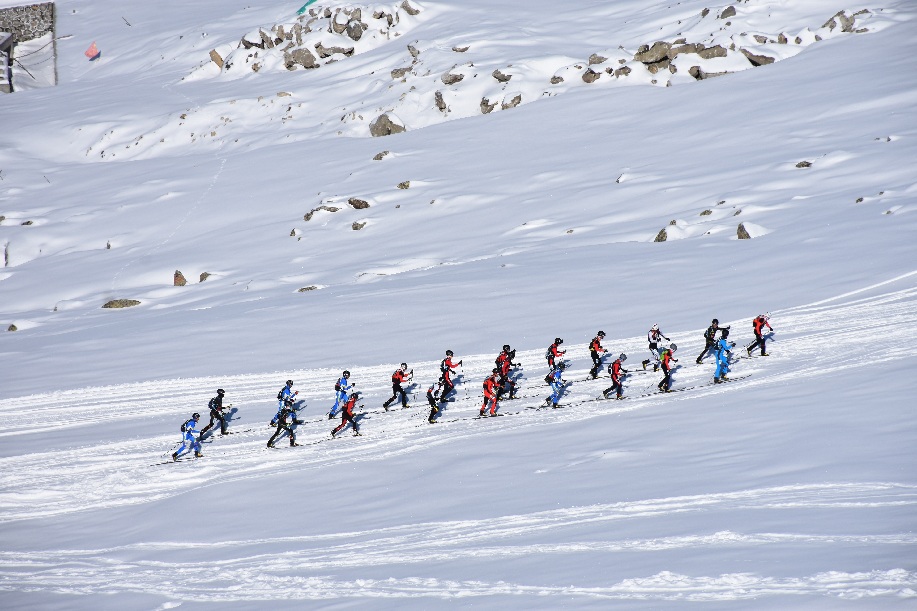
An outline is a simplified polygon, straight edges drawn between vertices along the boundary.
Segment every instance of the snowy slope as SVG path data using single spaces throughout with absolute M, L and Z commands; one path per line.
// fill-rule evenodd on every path
M 914 213 L 917 97 L 912 5 L 736 2 L 734 17 L 701 3 L 429 1 L 364 5 L 361 12 L 399 15 L 388 34 L 378 19 L 348 54 L 331 54 L 315 69 L 286 70 L 279 49 L 236 49 L 242 39 L 298 24 L 295 5 L 197 2 L 129 6 L 97 0 L 58 3 L 59 86 L 0 97 L 0 234 L 6 264 L 0 272 L 0 331 L 1 378 L 0 383 L 0 604 L 5 608 L 111 608 L 340 606 L 429 608 L 444 603 L 490 608 L 667 607 L 690 601 L 740 608 L 911 608 L 917 591 L 913 400 L 917 280 Z M 681 347 L 675 394 L 641 396 L 659 381 L 654 373 L 634 373 L 625 402 L 594 402 L 608 381 L 585 382 L 588 340 L 601 328 L 610 352 L 627 351 L 631 367 L 646 355 L 645 332 L 655 322 Z M 752 317 L 768 309 L 777 332 L 768 357 L 736 360 L 734 384 L 709 386 L 712 365 L 694 365 L 702 330 L 715 315 L 746 344 Z M 202 460 L 160 465 L 189 413 L 203 409 L 219 385 L 233 404 L 232 436 L 207 440 Z M 519 348 L 523 399 L 503 405 L 504 418 L 475 420 L 481 383 L 502 343 Z M 329 440 L 332 382 L 344 367 L 352 370 L 364 397 L 363 437 Z M 301 448 L 265 451 L 276 391 L 289 376 L 296 380 L 307 423 L 300 427 Z M 566 410 L 534 410 L 545 394 L 542 353 L 555 335 L 565 338 L 573 364 Z M 464 360 L 458 399 L 429 427 L 422 395 L 447 347 Z M 680 39 L 728 49 L 722 58 L 682 54 L 656 73 L 634 58 L 643 45 Z M 413 409 L 381 413 L 392 369 L 406 359 L 419 381 Z M 372 139 L 368 124 L 381 112 L 391 113 L 408 131 Z M 348 44 L 341 33 L 306 34 L 308 44 Z M 520 104 L 483 113 L 481 101 L 511 101 L 519 93 Z M 728 74 L 698 81 L 687 73 L 692 66 Z M 111 299 L 138 299 L 132 309 L 101 309 Z M 90 64 L 81 52 L 95 39 L 103 56 Z M 582 80 L 594 54 L 601 74 L 592 84 Z M 756 68 L 739 49 L 777 60 Z M 211 48 L 235 67 L 218 69 Z M 359 4 L 315 3 L 331 11 Z M 740 221 L 754 239 L 736 239 Z M 841 22 L 864 9 L 846 33 Z M 190 282 L 172 287 L 176 269 Z

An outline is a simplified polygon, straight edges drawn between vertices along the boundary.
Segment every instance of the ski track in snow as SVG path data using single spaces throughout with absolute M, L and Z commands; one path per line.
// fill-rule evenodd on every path
M 517 400 L 501 402 L 500 412 L 512 417 L 475 421 L 480 404 L 480 384 L 493 365 L 490 355 L 466 356 L 456 402 L 445 405 L 435 426 L 426 424 L 429 411 L 424 394 L 439 365 L 432 362 L 416 364 L 413 407 L 383 412 L 380 404 L 390 396 L 389 376 L 395 364 L 352 370 L 365 410 L 360 422 L 364 436 L 356 443 L 345 429 L 342 439 L 330 440 L 329 430 L 339 422 L 324 417 L 333 402 L 333 385 L 340 372 L 326 369 L 218 378 L 188 379 L 88 388 L 43 396 L 28 396 L 0 401 L 0 435 L 36 435 L 37 440 L 54 430 L 80 426 L 99 426 L 124 418 L 126 412 L 138 420 L 138 429 L 150 426 L 143 421 L 164 416 L 174 418 L 175 430 L 152 436 L 106 441 L 83 447 L 64 447 L 0 458 L 0 522 L 146 502 L 212 483 L 423 451 L 430 446 L 464 438 L 647 409 L 664 403 L 729 392 L 753 385 L 767 385 L 861 367 L 864 351 L 873 364 L 917 355 L 917 287 L 835 306 L 808 306 L 772 313 L 777 333 L 771 343 L 772 357 L 739 358 L 733 365 L 733 375 L 753 374 L 749 378 L 729 384 L 704 386 L 686 392 L 635 398 L 624 402 L 593 401 L 610 383 L 608 377 L 583 382 L 590 362 L 584 347 L 570 347 L 566 357 L 574 364 L 565 377 L 573 382 L 560 401 L 571 408 L 563 410 L 534 410 L 549 393 L 542 379 L 545 369 L 541 349 L 516 354 L 524 367 Z M 206 460 L 169 466 L 153 465 L 166 459 L 181 437 L 176 425 L 196 409 L 207 422 L 206 403 L 216 386 L 224 386 L 237 412 L 230 424 L 230 437 L 210 436 L 204 446 Z M 286 376 L 307 381 L 300 390 L 303 424 L 296 430 L 300 448 L 281 447 L 266 460 L 264 446 L 273 429 L 266 425 L 277 409 L 274 396 Z M 681 345 L 680 362 L 673 375 L 673 388 L 709 384 L 713 368 L 711 357 L 701 367 L 694 364 L 700 331 L 669 336 Z M 646 351 L 643 337 L 605 342 L 610 354 L 623 350 L 630 354 L 628 365 L 637 369 Z M 653 390 L 662 374 L 642 373 L 627 378 L 625 394 L 634 397 Z M 893 328 L 897 342 L 879 341 Z M 743 353 L 742 342 L 737 342 L 736 354 Z M 799 365 L 785 368 L 788 360 Z
M 390 364 L 353 371 L 366 408 L 361 424 L 365 436 L 331 441 L 326 416 L 338 371 L 326 369 L 217 378 L 175 380 L 90 388 L 48 396 L 27 396 L 0 401 L 0 435 L 34 435 L 37 443 L 52 430 L 101 425 L 124 417 L 125 405 L 138 405 L 138 429 L 146 419 L 174 419 L 175 426 L 209 395 L 217 385 L 226 387 L 238 412 L 229 427 L 238 433 L 204 445 L 205 459 L 160 465 L 180 434 L 176 431 L 136 439 L 103 441 L 87 447 L 53 449 L 0 459 L 0 523 L 152 502 L 208 485 L 412 453 L 467 438 L 650 409 L 665 403 L 849 370 L 862 365 L 864 352 L 873 364 L 917 356 L 917 287 L 841 303 L 808 305 L 772 313 L 777 333 L 768 358 L 741 358 L 733 365 L 734 375 L 753 374 L 750 378 L 720 386 L 703 386 L 684 393 L 649 396 L 622 402 L 592 400 L 608 385 L 608 377 L 582 383 L 589 361 L 585 347 L 569 348 L 567 358 L 573 362 L 564 410 L 530 410 L 544 398 L 542 348 L 517 354 L 524 366 L 519 400 L 502 403 L 500 410 L 511 417 L 476 421 L 480 382 L 492 367 L 490 355 L 467 356 L 456 402 L 445 406 L 437 426 L 426 425 L 425 389 L 439 363 L 416 363 L 415 407 L 386 413 L 378 407 L 389 394 Z M 666 572 L 598 587 L 563 586 L 424 578 L 359 579 L 353 589 L 335 572 L 398 565 L 412 567 L 457 559 L 517 559 L 531 554 L 656 553 L 683 548 L 755 547 L 781 544 L 915 546 L 917 536 L 910 532 L 880 535 L 721 532 L 634 540 L 615 539 L 609 525 L 621 520 L 648 519 L 695 512 L 825 509 L 869 511 L 878 508 L 917 506 L 917 487 L 894 482 L 831 482 L 574 507 L 484 521 L 428 522 L 349 533 L 206 543 L 171 541 L 141 543 L 109 549 L 0 552 L 0 591 L 46 590 L 67 594 L 106 592 L 155 593 L 192 601 L 317 600 L 348 596 L 372 598 L 454 598 L 505 595 L 632 600 L 740 600 L 771 595 L 819 594 L 847 598 L 878 596 L 917 597 L 917 573 L 902 569 L 855 572 L 832 571 L 787 579 L 740 573 L 698 577 Z M 286 376 L 309 381 L 299 389 L 305 423 L 297 429 L 301 448 L 264 449 L 276 403 L 270 400 Z M 683 365 L 674 372 L 675 388 L 709 383 L 713 364 L 694 365 L 700 331 L 672 335 Z M 546 529 L 556 534 L 587 523 L 597 539 L 541 544 L 526 539 Z M 220 549 L 221 565 L 218 573 L 207 570 L 214 562 L 169 562 L 169 554 L 202 548 Z M 643 337 L 605 342 L 610 354 L 627 351 L 631 368 L 647 353 Z M 627 380 L 626 390 L 633 398 L 654 387 L 661 374 L 641 373 Z M 124 560 L 125 553 L 139 549 L 162 560 Z M 733 335 L 743 339 L 747 334 L 734 324 Z M 897 342 L 883 341 L 893 327 Z

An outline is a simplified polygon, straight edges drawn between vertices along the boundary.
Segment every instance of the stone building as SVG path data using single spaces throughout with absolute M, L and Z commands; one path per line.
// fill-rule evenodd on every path
M 0 92 L 10 92 L 16 89 L 13 80 L 12 62 L 16 59 L 16 46 L 50 34 L 53 46 L 56 13 L 54 2 L 48 2 L 27 4 L 20 1 L 0 0 Z M 56 64 L 56 49 L 53 49 L 53 60 Z

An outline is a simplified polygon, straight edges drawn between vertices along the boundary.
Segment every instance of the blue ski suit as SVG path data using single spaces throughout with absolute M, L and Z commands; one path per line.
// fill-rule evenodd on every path
M 270 424 L 275 425 L 280 417 L 287 400 L 293 400 L 298 392 L 292 390 L 291 386 L 284 386 L 282 390 L 278 394 L 278 409 Z
M 195 427 L 197 424 L 193 417 L 183 424 L 184 431 L 181 446 L 174 454 L 179 455 L 188 448 L 193 449 L 195 453 L 200 453 L 201 447 L 197 439 Z
M 348 398 L 348 393 L 354 386 L 354 384 L 349 384 L 348 378 L 342 376 L 335 385 L 335 389 L 336 393 L 334 406 L 332 408 L 329 414 L 332 418 L 340 411 L 342 404 L 346 402 Z
M 555 368 L 549 375 L 550 379 L 551 379 L 550 386 L 553 391 L 550 400 L 553 405 L 557 405 L 558 402 L 564 388 L 565 382 L 562 380 L 563 370 L 559 368 Z
M 716 349 L 715 356 L 717 365 L 714 378 L 719 379 L 725 376 L 730 370 L 728 361 L 729 359 L 729 353 L 735 344 L 727 341 L 726 339 L 720 339 L 716 344 L 715 351 Z

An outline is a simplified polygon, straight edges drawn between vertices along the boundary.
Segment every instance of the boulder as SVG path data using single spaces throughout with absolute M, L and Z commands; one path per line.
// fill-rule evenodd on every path
M 212 275 L 208 272 L 202 272 L 199 277 L 199 282 L 203 282 Z
M 453 46 L 452 49 L 454 52 L 461 53 L 467 52 L 470 48 L 470 46 L 463 46 L 461 47 L 457 46 Z
M 492 71 L 492 75 L 498 82 L 505 83 L 510 81 L 513 75 L 507 75 L 498 70 L 499 69 Z
M 486 98 L 482 98 L 480 105 L 482 114 L 488 114 L 493 111 L 497 104 L 496 102 L 492 103 Z
M 550 83 L 554 85 L 559 84 L 564 82 L 563 78 L 559 76 L 554 76 L 550 79 Z
M 380 161 L 378 160 L 383 160 L 386 156 L 390 155 L 390 151 L 386 150 L 376 154 L 373 158 L 373 160 Z
M 316 51 L 321 58 L 327 58 L 334 54 L 342 54 L 349 57 L 353 55 L 354 51 L 354 47 L 348 48 L 337 46 L 326 47 L 320 42 L 315 45 Z
M 7 329 L 8 332 L 13 332 L 18 331 L 18 327 L 14 324 L 10 324 Z
M 660 230 L 656 236 L 653 241 L 656 242 L 663 242 L 667 241 L 667 233 L 665 228 L 664 228 Z
M 187 281 L 180 270 L 175 270 L 173 278 L 173 286 L 185 286 L 187 283 Z
M 223 59 L 218 52 L 214 49 L 212 49 L 209 54 L 211 59 L 218 67 L 218 68 L 222 70 L 224 63 Z
M 370 207 L 370 204 L 366 201 L 355 197 L 348 200 L 348 204 L 355 209 L 366 209 Z
M 399 183 L 398 182 L 397 188 L 400 189 L 405 190 L 410 188 L 410 181 L 404 181 Z
M 412 6 L 409 0 L 404 0 L 399 7 L 403 10 L 409 15 L 413 16 L 417 15 L 422 11 Z
M 812 166 L 812 163 L 804 160 L 805 161 L 798 162 L 795 167 L 798 168 L 807 168 Z
M 521 103 L 522 99 L 522 93 L 516 93 L 510 98 L 507 96 L 503 101 L 501 105 L 501 109 L 505 110 L 516 107 Z
M 671 60 L 674 60 L 678 55 L 688 53 L 696 53 L 705 47 L 701 44 L 692 43 L 688 44 L 682 44 L 671 47 L 666 56 Z
M 746 57 L 755 67 L 769 64 L 774 63 L 775 59 L 767 56 L 753 53 L 741 47 L 740 50 Z
M 397 80 L 405 77 L 405 75 L 411 71 L 411 66 L 391 70 L 391 75 L 393 79 Z
M 115 309 L 132 307 L 140 305 L 140 301 L 129 299 L 116 299 L 107 302 L 101 307 L 107 309 Z
M 355 41 L 359 41 L 363 33 L 367 28 L 368 26 L 357 20 L 353 19 L 347 23 L 346 29 L 346 33 L 349 38 Z
M 360 230 L 366 226 L 367 222 L 356 222 L 356 221 L 352 223 L 352 228 L 355 232 L 356 231 Z
M 588 60 L 588 65 L 594 65 L 604 63 L 609 58 L 593 53 Z
M 453 74 L 449 72 L 445 72 L 441 77 L 443 83 L 448 86 L 455 84 L 463 80 L 464 76 L 463 74 Z
M 405 127 L 396 116 L 384 113 L 370 123 L 370 132 L 373 137 L 385 136 L 400 133 L 406 131 Z
M 635 60 L 645 63 L 654 63 L 666 58 L 671 47 L 670 43 L 662 41 L 657 41 L 650 47 L 643 45 L 634 56 Z
M 295 70 L 297 65 L 307 69 L 319 68 L 319 64 L 316 62 L 316 58 L 307 48 L 298 48 L 290 52 L 284 54 L 285 65 L 288 70 Z
M 741 240 L 747 239 L 751 239 L 752 237 L 748 232 L 744 226 L 744 224 L 740 223 L 737 228 L 737 238 Z
M 448 112 L 448 108 L 440 91 L 436 91 L 434 95 L 434 99 L 435 105 L 437 109 L 444 113 Z
M 622 67 L 615 70 L 614 73 L 615 77 L 620 77 L 629 75 L 632 71 L 630 67 L 626 66 L 622 66 Z
M 733 6 L 729 6 L 721 12 L 718 19 L 727 19 L 736 16 L 736 10 Z
M 727 49 L 719 45 L 716 45 L 712 47 L 707 47 L 698 51 L 699 56 L 704 59 L 712 59 L 718 57 L 727 57 Z
M 589 68 L 583 73 L 582 78 L 583 81 L 588 84 L 594 82 L 600 78 L 602 73 Z

